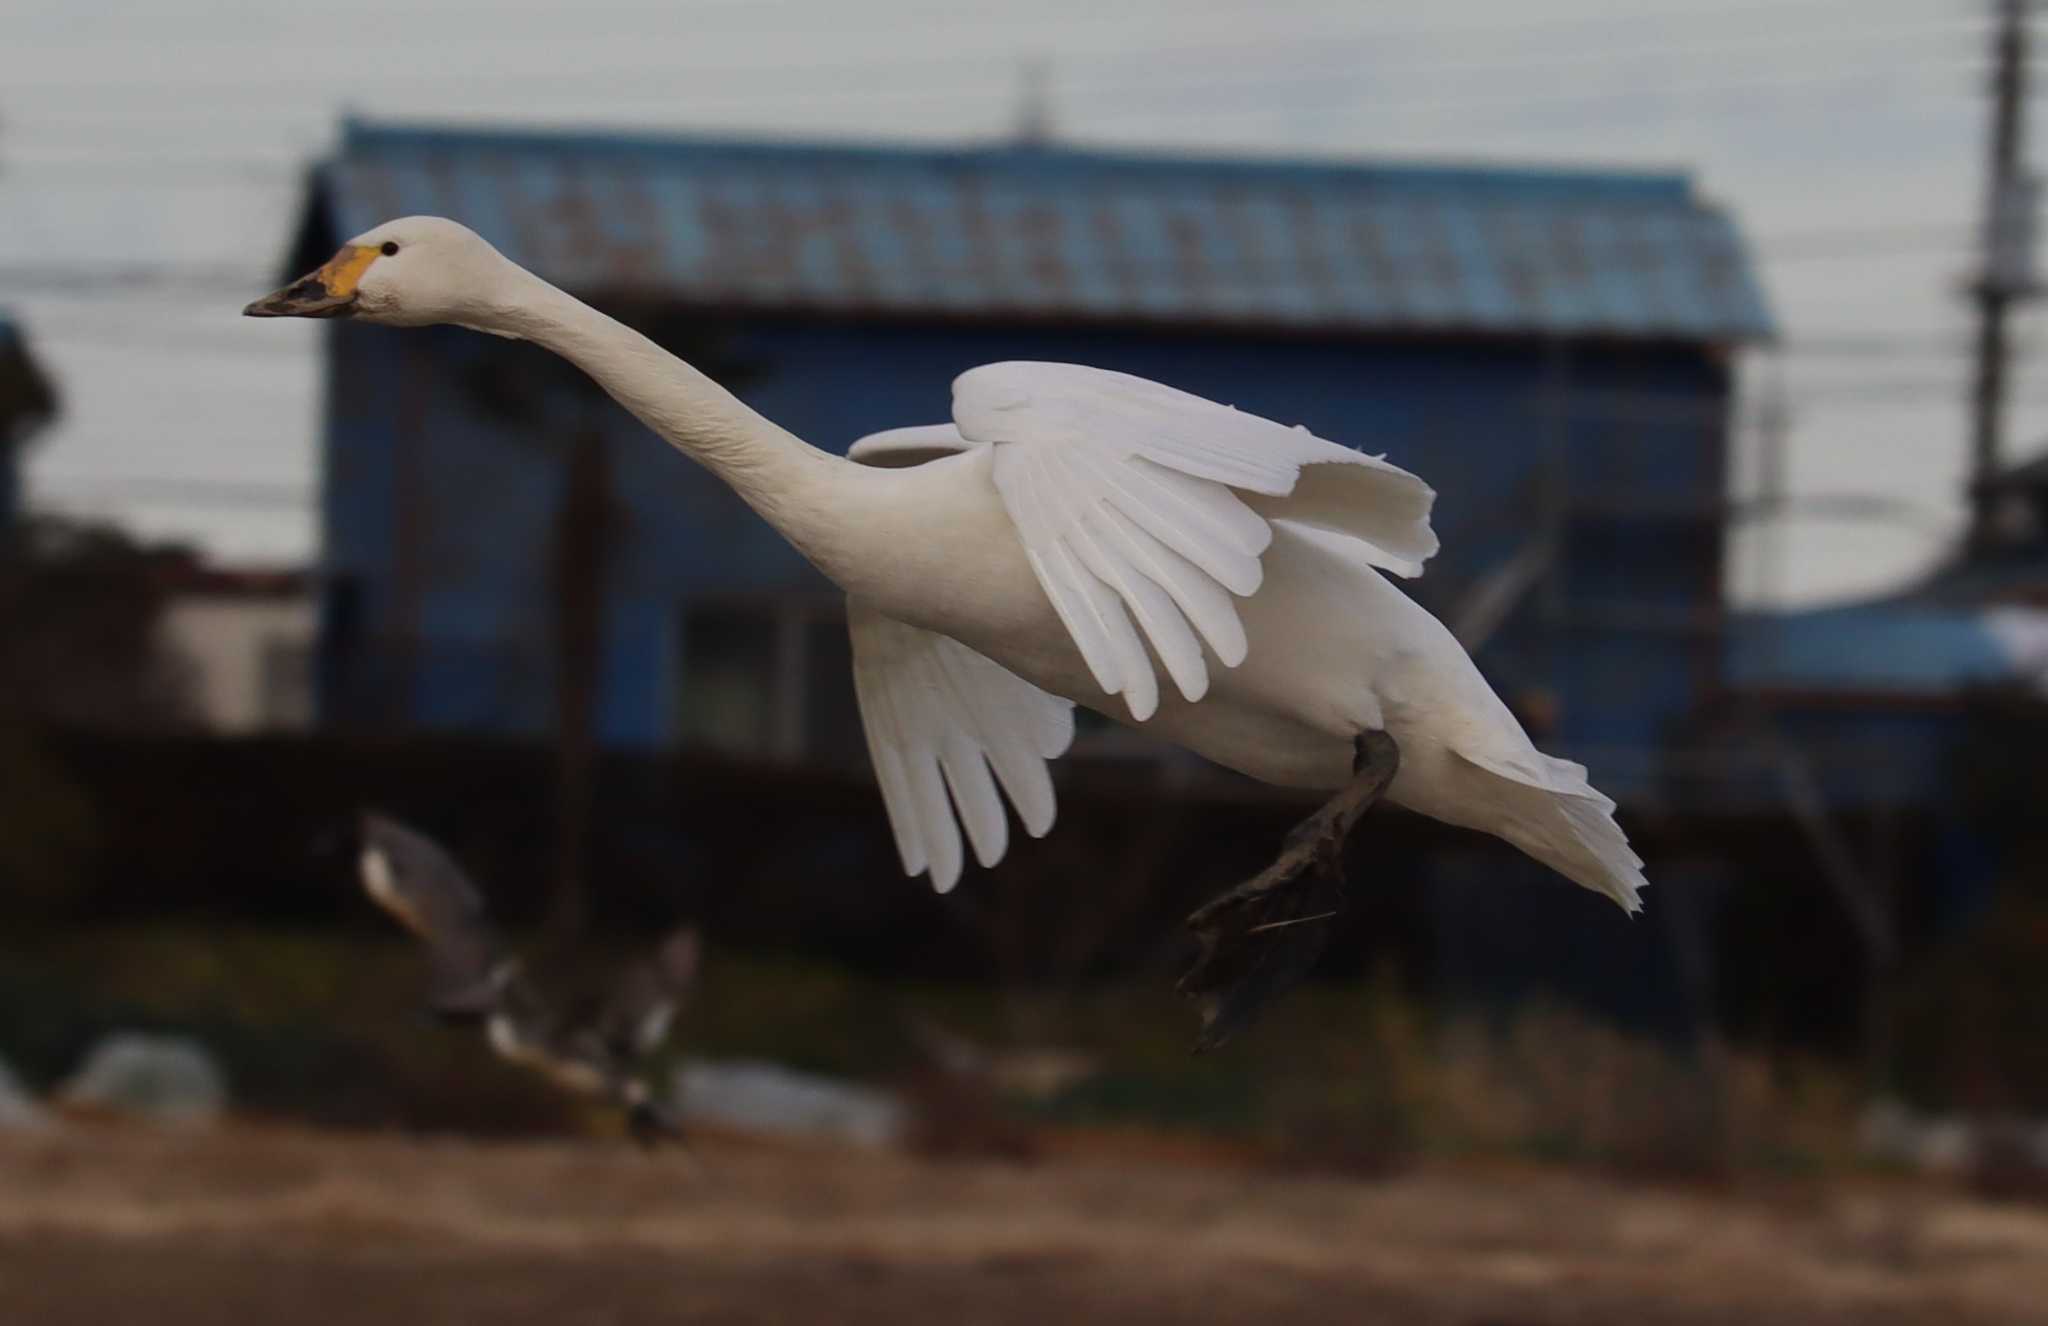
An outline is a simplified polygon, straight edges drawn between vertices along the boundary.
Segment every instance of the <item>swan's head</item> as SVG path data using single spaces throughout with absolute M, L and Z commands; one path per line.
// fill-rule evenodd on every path
M 469 228 L 440 217 L 416 216 L 386 222 L 350 240 L 326 264 L 279 291 L 246 306 L 245 315 L 255 317 L 351 318 L 402 326 L 454 323 L 491 330 L 520 271 Z

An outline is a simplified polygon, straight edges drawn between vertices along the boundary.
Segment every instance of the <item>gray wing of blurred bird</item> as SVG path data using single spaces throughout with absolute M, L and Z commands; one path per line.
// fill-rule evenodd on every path
M 634 963 L 621 974 L 597 1020 L 597 1033 L 609 1052 L 626 1064 L 636 1063 L 657 1051 L 666 1039 L 675 1017 L 694 991 L 701 961 L 701 941 L 695 928 L 681 928 L 668 935 L 649 958 Z
M 683 1130 L 669 1100 L 651 1088 L 641 1075 L 649 1057 L 662 1046 L 675 1016 L 694 986 L 702 948 L 696 931 L 684 928 L 667 937 L 649 958 L 635 962 L 619 975 L 606 1002 L 584 1014 L 561 1015 L 515 968 L 503 981 L 498 1002 L 486 1022 L 492 1048 L 504 1059 L 536 1070 L 567 1091 L 606 1099 L 625 1110 L 630 1134 L 644 1147 L 683 1140 Z
M 436 1014 L 452 1019 L 480 1018 L 493 1010 L 509 963 L 476 886 L 436 842 L 386 816 L 368 811 L 361 816 L 361 839 L 357 863 L 360 882 L 370 898 L 423 940 L 429 952 L 432 973 L 430 1003 Z

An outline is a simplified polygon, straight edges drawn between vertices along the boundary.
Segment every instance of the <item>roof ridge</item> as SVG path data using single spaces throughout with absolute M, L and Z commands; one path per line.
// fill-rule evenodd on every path
M 1194 153 L 1179 150 L 1027 144 L 999 141 L 930 144 L 848 140 L 839 141 L 763 135 L 553 129 L 511 125 L 474 126 L 448 122 L 381 122 L 352 118 L 344 122 L 341 154 L 495 150 L 524 153 L 711 159 L 761 163 L 899 167 L 945 170 L 995 168 L 1018 174 L 1136 173 L 1157 179 L 1181 178 L 1213 185 L 1220 178 L 1397 189 L 1475 191 L 1498 189 L 1524 194 L 1554 191 L 1678 204 L 1706 211 L 1685 170 L 1630 170 L 1581 166 L 1513 166 L 1474 161 L 1455 162 L 1370 158 Z
M 1731 217 L 1695 194 L 1685 174 L 1183 155 L 1013 143 L 886 145 L 730 137 L 631 135 L 349 121 L 338 152 L 315 170 L 293 257 L 302 266 L 320 260 L 339 240 L 406 212 L 450 212 L 551 281 L 590 297 L 631 293 L 705 307 L 813 314 L 1143 323 L 1172 327 L 1297 329 L 1321 334 L 1586 335 L 1717 343 L 1770 337 L 1772 321 Z

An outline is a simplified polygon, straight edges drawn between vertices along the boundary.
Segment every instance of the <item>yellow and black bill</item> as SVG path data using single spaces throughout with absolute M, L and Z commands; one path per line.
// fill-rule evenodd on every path
M 244 310 L 245 316 L 331 318 L 350 316 L 355 311 L 358 287 L 363 275 L 380 254 L 380 249 L 371 246 L 347 245 L 324 265 L 281 290 L 250 303 Z

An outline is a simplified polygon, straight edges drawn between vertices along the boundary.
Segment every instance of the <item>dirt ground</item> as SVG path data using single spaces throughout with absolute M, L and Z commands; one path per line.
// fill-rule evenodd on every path
M 48 1135 L 0 1137 L 0 1322 L 60 1326 L 150 1321 L 185 1326 L 273 1321 L 328 1326 L 815 1322 L 1088 1323 L 1307 1321 L 1522 1326 L 1580 1323 L 2048 1323 L 2048 1210 L 1981 1205 L 1933 1190 L 1887 1186 L 1745 1197 L 1632 1187 L 1546 1170 L 1427 1170 L 1377 1182 L 1308 1178 L 1117 1140 L 1062 1144 L 1054 1158 L 1028 1166 L 923 1162 L 898 1156 L 706 1142 L 692 1163 L 595 1142 L 498 1145 L 245 1127 L 183 1135 L 71 1126 Z

